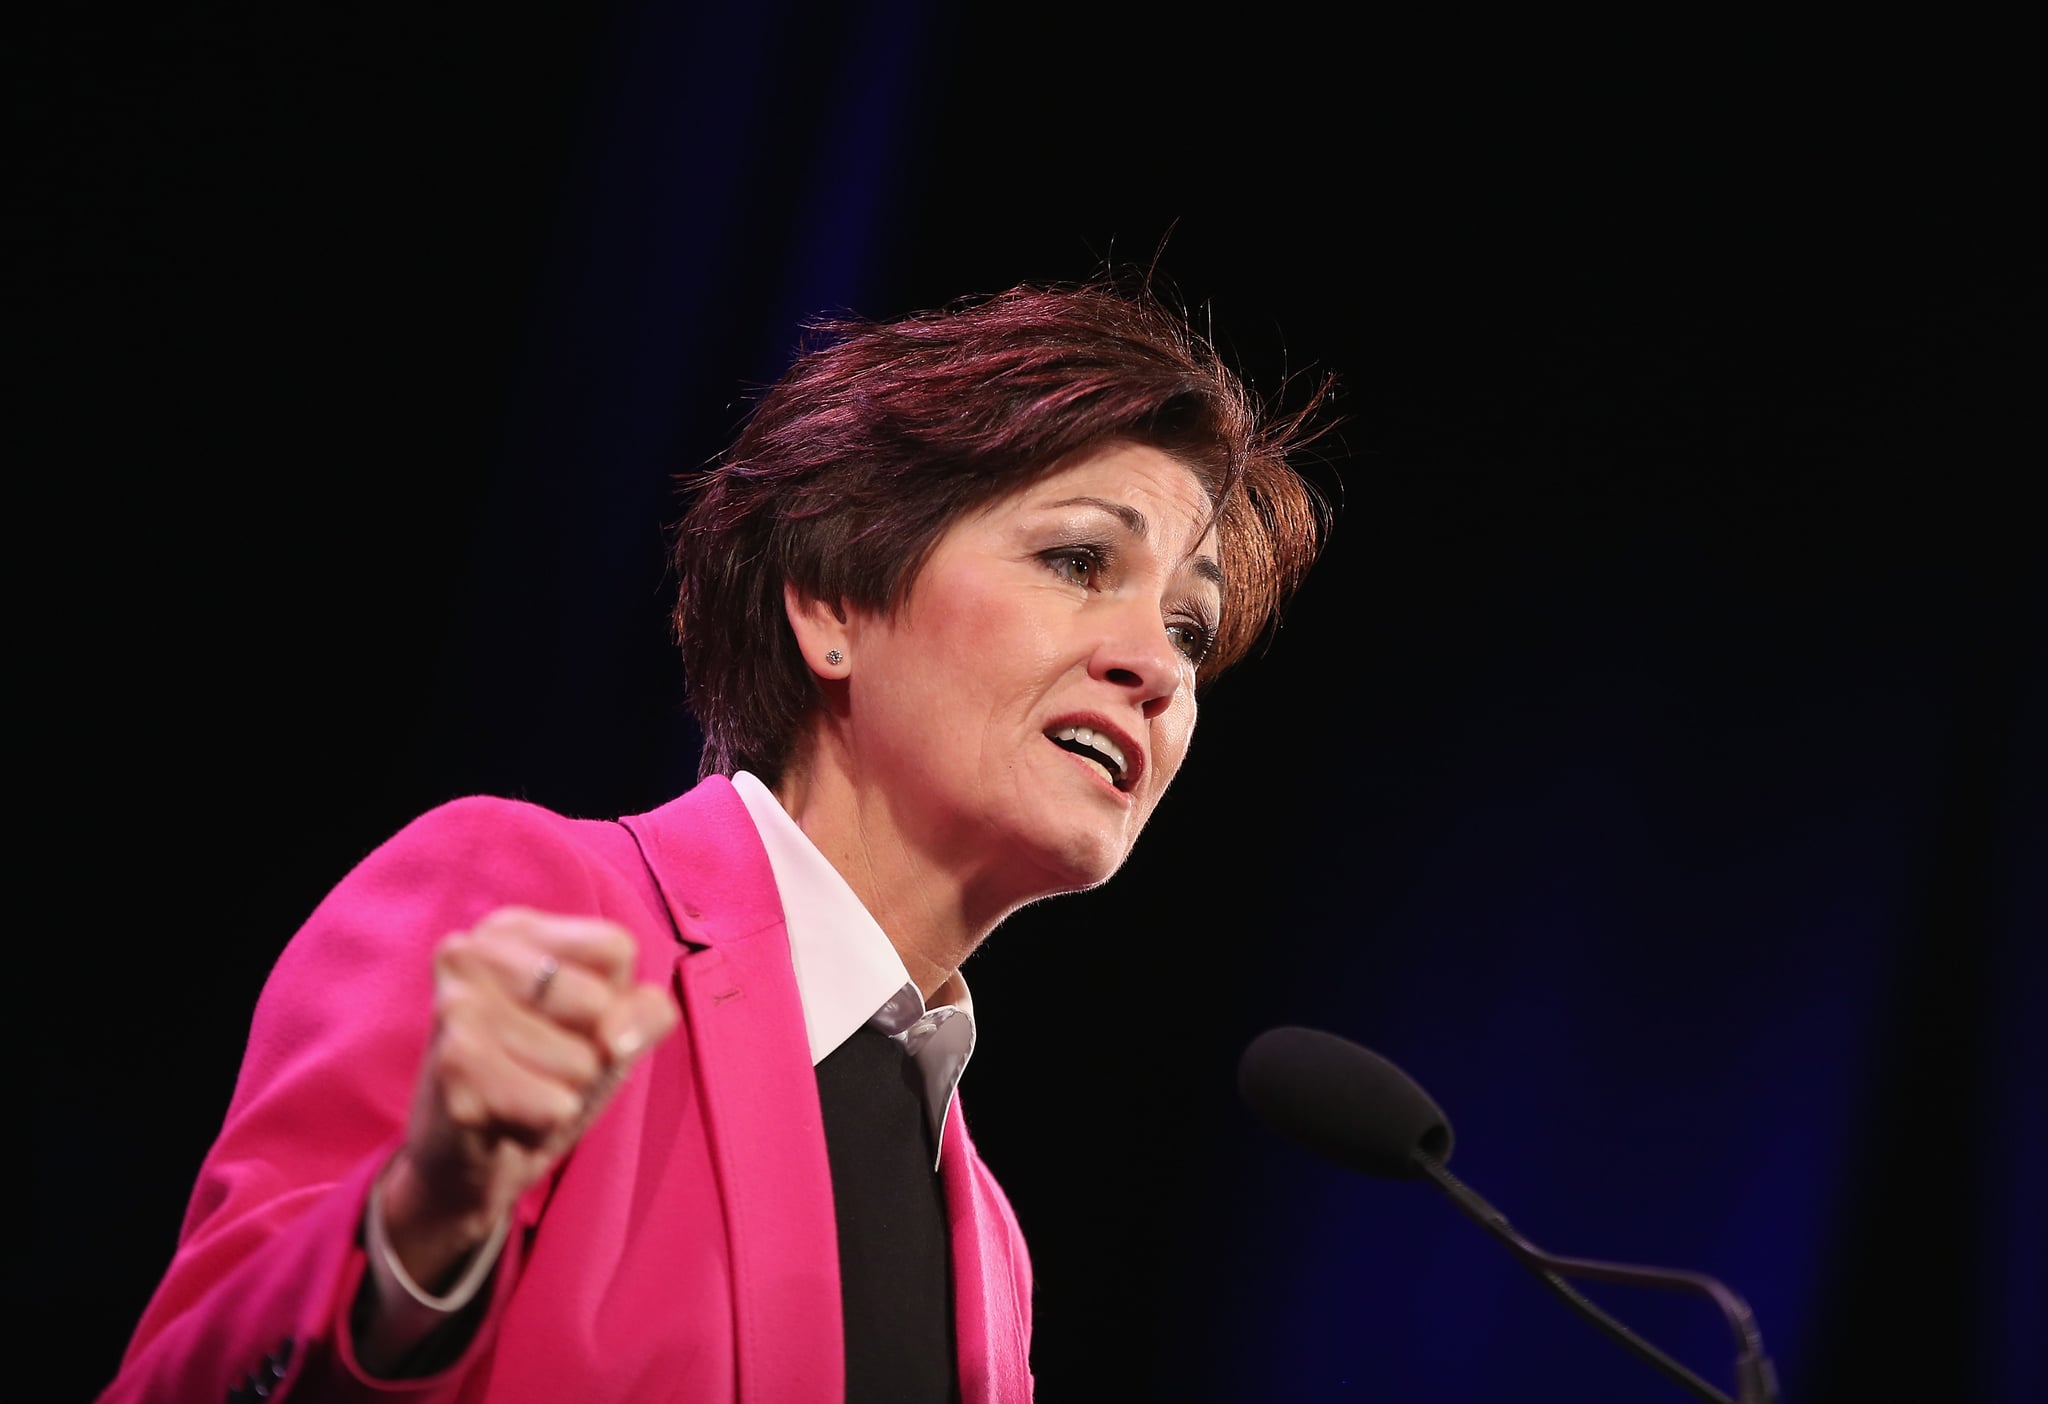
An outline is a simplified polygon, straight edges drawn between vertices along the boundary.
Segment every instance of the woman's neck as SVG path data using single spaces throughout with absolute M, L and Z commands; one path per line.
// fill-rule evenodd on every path
M 886 790 L 855 783 L 846 768 L 828 764 L 789 765 L 773 790 L 779 803 L 845 880 L 888 937 L 920 992 L 929 1000 L 996 925 L 1022 902 L 984 893 L 974 874 L 956 872 L 933 843 L 920 842 L 890 807 Z

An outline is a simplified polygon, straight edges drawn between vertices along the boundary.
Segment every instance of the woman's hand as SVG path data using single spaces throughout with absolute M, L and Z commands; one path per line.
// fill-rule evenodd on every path
M 458 1269 L 516 1203 L 580 1137 L 636 1060 L 674 1029 L 679 1015 L 666 988 L 634 980 L 636 945 L 628 931 L 613 922 L 506 907 L 442 941 L 435 952 L 435 1029 L 417 1084 L 405 1142 L 376 1188 L 388 1242 L 410 1278 L 429 1290 Z

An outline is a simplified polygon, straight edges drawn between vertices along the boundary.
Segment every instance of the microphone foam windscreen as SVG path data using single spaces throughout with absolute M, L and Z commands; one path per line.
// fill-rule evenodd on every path
M 1376 1177 L 1398 1179 L 1418 1178 L 1414 1155 L 1419 1151 L 1442 1163 L 1448 1159 L 1454 1139 L 1446 1117 L 1424 1090 L 1395 1065 L 1368 1049 L 1330 1033 L 1297 1026 L 1283 1026 L 1263 1032 L 1248 1045 L 1238 1065 L 1239 1094 L 1254 1114 L 1276 1131 L 1337 1164 Z

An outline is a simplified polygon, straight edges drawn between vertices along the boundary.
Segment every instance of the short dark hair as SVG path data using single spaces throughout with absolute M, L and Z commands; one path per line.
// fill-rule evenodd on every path
M 1095 447 L 1122 440 L 1155 447 L 1194 471 L 1211 495 L 1226 586 L 1217 638 L 1197 673 L 1202 684 L 1244 656 L 1272 627 L 1319 552 L 1329 521 L 1328 501 L 1288 460 L 1327 426 L 1309 427 L 1331 391 L 1327 376 L 1291 414 L 1273 413 L 1151 284 L 1104 279 L 1083 284 L 1029 285 L 884 322 L 832 317 L 812 322 L 792 367 L 756 402 L 728 452 L 681 483 L 690 502 L 674 536 L 674 560 L 680 587 L 673 621 L 683 656 L 687 703 L 704 733 L 699 776 L 749 770 L 775 785 L 819 693 L 785 616 L 784 581 L 809 597 L 886 613 L 901 604 L 937 542 L 954 522 Z

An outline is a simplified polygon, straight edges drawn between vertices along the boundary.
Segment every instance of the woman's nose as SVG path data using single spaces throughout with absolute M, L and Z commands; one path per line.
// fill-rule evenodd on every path
M 1119 603 L 1119 607 L 1105 612 L 1102 632 L 1091 659 L 1090 674 L 1124 690 L 1134 698 L 1148 721 L 1165 708 L 1186 680 L 1187 659 L 1169 640 L 1158 606 L 1139 602 Z

